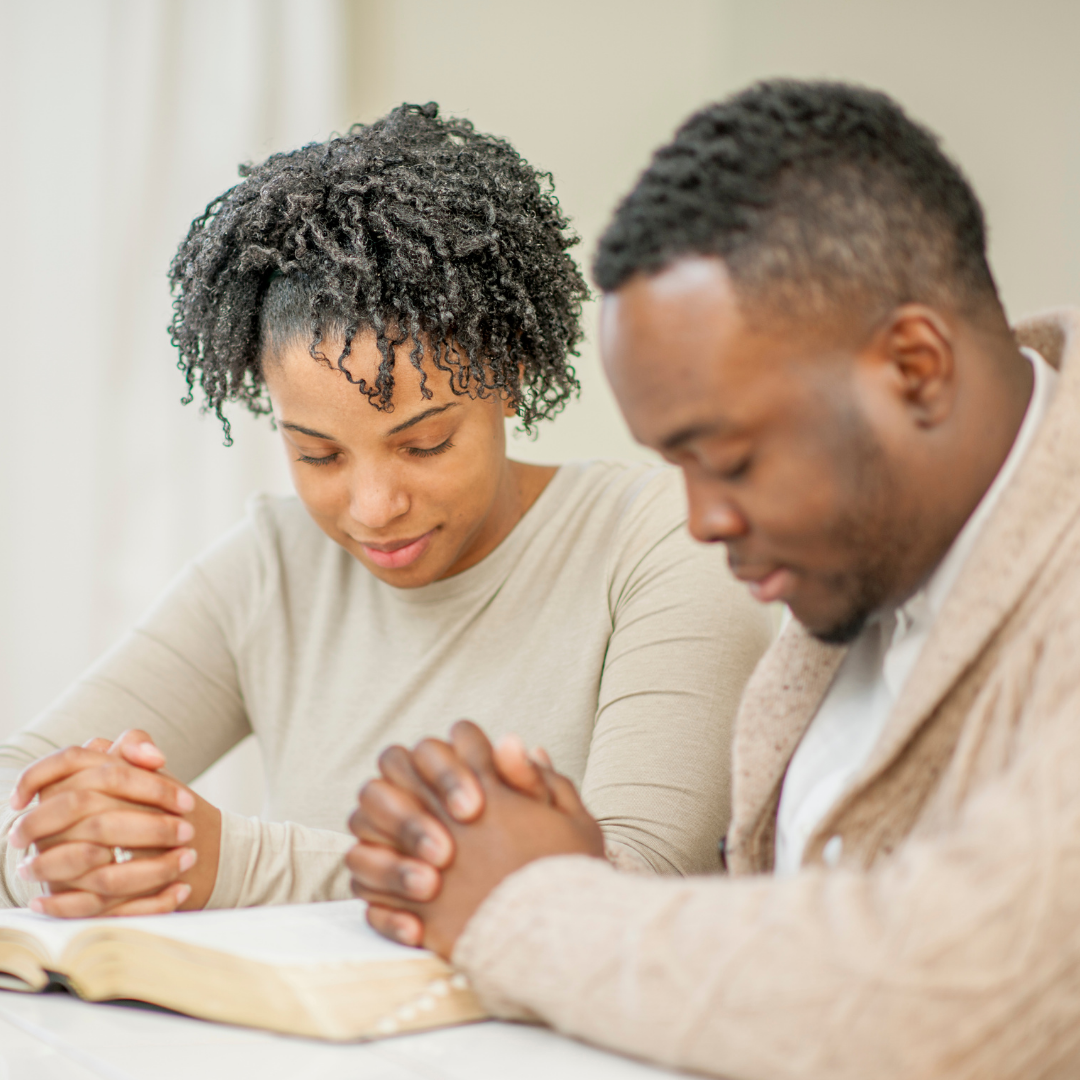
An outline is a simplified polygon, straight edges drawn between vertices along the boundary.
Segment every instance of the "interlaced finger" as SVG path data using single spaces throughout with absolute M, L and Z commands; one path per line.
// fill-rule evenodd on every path
M 87 817 L 113 809 L 117 805 L 117 801 L 93 790 L 78 790 L 63 793 L 42 803 L 18 819 L 9 832 L 9 844 L 18 849 L 27 849 L 33 844 L 69 830 Z
M 60 844 L 23 860 L 16 868 L 17 875 L 23 880 L 60 886 L 114 860 L 112 851 L 97 844 L 76 842 Z
M 195 808 L 194 795 L 176 780 L 166 775 L 137 766 L 110 755 L 96 755 L 96 763 L 46 785 L 50 800 L 65 792 L 92 789 L 125 801 L 158 808 L 169 813 L 187 813 Z
M 59 782 L 85 769 L 98 766 L 106 756 L 102 753 L 82 747 L 68 747 L 42 758 L 28 766 L 20 775 L 10 798 L 11 808 L 16 811 L 23 810 L 42 789 Z
M 409 858 L 385 846 L 358 842 L 345 856 L 345 862 L 355 881 L 367 888 L 401 898 L 422 901 L 434 899 L 441 887 L 441 874 L 425 861 Z
M 369 925 L 384 937 L 408 946 L 419 947 L 423 941 L 423 925 L 419 917 L 412 913 L 374 903 L 369 903 L 366 914 Z
M 412 767 L 420 780 L 437 793 L 446 811 L 459 822 L 466 823 L 478 818 L 484 807 L 483 791 L 473 770 L 465 764 L 452 746 L 440 739 L 428 738 L 417 744 L 410 757 Z
M 122 916 L 170 913 L 178 908 L 190 895 L 190 887 L 185 883 L 173 883 L 156 893 L 146 896 L 118 899 L 105 897 L 85 890 L 72 889 L 47 896 L 34 898 L 30 903 L 32 910 L 58 918 L 117 917 Z
M 407 855 L 413 856 L 438 867 L 448 864 L 453 855 L 453 843 L 445 827 L 414 794 L 385 779 L 374 779 L 364 785 L 359 794 L 359 805 L 350 822 L 353 832 L 386 844 Z
M 192 848 L 177 848 L 152 858 L 135 859 L 124 863 L 114 863 L 92 870 L 78 878 L 65 882 L 69 887 L 95 893 L 106 898 L 133 898 L 155 893 L 173 882 L 195 865 L 197 854 Z
M 63 832 L 49 837 L 50 842 L 85 841 L 111 848 L 115 846 L 137 849 L 161 849 L 179 846 L 192 840 L 195 833 L 194 826 L 183 818 L 154 811 L 144 810 L 121 803 L 122 808 L 104 810 L 84 818 Z

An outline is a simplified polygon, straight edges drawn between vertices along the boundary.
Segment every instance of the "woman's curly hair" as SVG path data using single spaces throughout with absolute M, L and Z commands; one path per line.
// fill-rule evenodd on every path
M 354 125 L 346 135 L 239 168 L 242 181 L 212 202 L 192 224 L 170 267 L 174 314 L 170 329 L 192 400 L 196 380 L 231 442 L 224 402 L 238 400 L 258 415 L 270 412 L 261 364 L 284 345 L 306 337 L 312 358 L 338 367 L 378 409 L 393 409 L 395 348 L 410 342 L 409 359 L 419 371 L 427 350 L 436 368 L 448 373 L 454 393 L 483 396 L 496 391 L 508 395 L 526 431 L 558 412 L 580 387 L 567 357 L 578 355 L 581 308 L 589 290 L 567 249 L 578 242 L 553 193 L 551 176 L 534 169 L 504 140 L 476 132 L 468 120 L 438 117 L 438 105 L 402 105 L 371 125 Z M 382 359 L 374 382 L 355 377 L 344 365 L 356 333 L 372 330 Z M 318 347 L 326 339 L 345 343 L 340 355 L 328 359 Z

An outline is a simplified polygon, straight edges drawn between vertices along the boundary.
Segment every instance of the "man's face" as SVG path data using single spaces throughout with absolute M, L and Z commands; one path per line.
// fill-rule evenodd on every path
M 724 542 L 732 569 L 762 601 L 782 600 L 812 633 L 828 641 L 851 641 L 873 610 L 900 595 L 906 587 L 916 525 L 900 477 L 872 422 L 874 394 L 866 391 L 857 352 L 813 328 L 802 331 L 793 318 L 771 328 L 745 319 L 725 268 L 719 258 L 683 258 L 654 276 L 638 275 L 604 300 L 601 335 L 603 359 L 614 393 L 635 437 L 682 468 L 688 490 L 691 533 L 702 542 Z

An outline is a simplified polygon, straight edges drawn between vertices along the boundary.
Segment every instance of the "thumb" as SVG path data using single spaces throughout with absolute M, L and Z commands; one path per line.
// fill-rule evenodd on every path
M 552 803 L 552 798 L 540 766 L 544 763 L 534 759 L 527 750 L 523 741 L 517 735 L 509 734 L 501 739 L 494 749 L 494 766 L 500 778 L 510 787 L 543 803 Z
M 150 735 L 139 729 L 129 729 L 121 734 L 114 742 L 109 753 L 122 758 L 133 765 L 153 771 L 157 771 L 165 765 L 165 755 L 154 743 Z
M 543 766 L 540 770 L 547 788 L 551 795 L 551 800 L 556 808 L 572 817 L 586 817 L 591 820 L 592 816 L 585 806 L 573 782 L 568 778 L 556 772 L 551 767 Z

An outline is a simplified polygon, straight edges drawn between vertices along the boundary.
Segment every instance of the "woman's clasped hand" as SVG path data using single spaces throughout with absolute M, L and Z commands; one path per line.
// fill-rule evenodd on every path
M 153 914 L 205 905 L 215 879 L 221 814 L 164 770 L 165 757 L 145 732 L 130 729 L 114 741 L 94 738 L 84 745 L 66 747 L 38 760 L 23 771 L 10 798 L 12 810 L 24 811 L 10 831 L 10 845 L 27 852 L 16 870 L 21 879 L 44 886 L 44 895 L 31 899 L 32 910 L 58 917 Z

